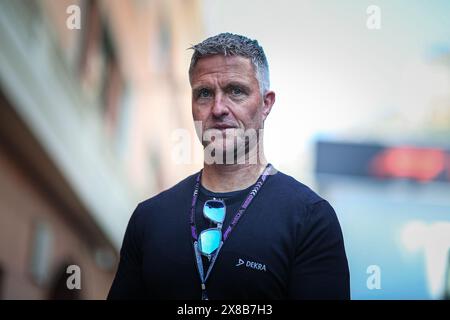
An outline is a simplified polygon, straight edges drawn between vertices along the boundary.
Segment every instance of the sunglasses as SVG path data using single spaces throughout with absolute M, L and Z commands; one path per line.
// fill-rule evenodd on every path
M 224 221 L 226 213 L 226 207 L 224 201 L 217 199 L 207 200 L 204 205 L 203 209 L 203 213 L 204 217 L 217 224 L 217 228 L 210 228 L 202 231 L 199 236 L 198 242 L 198 246 L 200 253 L 210 259 L 214 251 L 218 249 L 222 241 L 222 225 Z

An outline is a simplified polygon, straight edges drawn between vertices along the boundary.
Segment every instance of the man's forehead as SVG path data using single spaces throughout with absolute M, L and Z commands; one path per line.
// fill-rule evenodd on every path
M 194 73 L 207 73 L 217 71 L 235 70 L 239 69 L 243 71 L 253 71 L 253 66 L 251 62 L 250 58 L 234 55 L 230 55 L 226 56 L 219 54 L 202 57 L 198 60 L 194 68 Z
M 255 70 L 250 58 L 234 55 L 226 56 L 217 54 L 204 57 L 198 60 L 193 70 L 192 79 L 194 81 L 208 78 L 209 75 L 228 76 L 242 78 L 247 77 L 256 79 L 255 74 Z

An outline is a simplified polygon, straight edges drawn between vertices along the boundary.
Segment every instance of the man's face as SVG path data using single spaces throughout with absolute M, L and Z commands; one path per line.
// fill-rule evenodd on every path
M 234 135 L 238 135 L 238 143 L 243 134 L 237 133 L 250 129 L 258 130 L 263 128 L 263 124 L 274 102 L 275 94 L 271 91 L 262 95 L 253 65 L 249 58 L 238 56 L 211 55 L 198 60 L 193 70 L 191 79 L 192 95 L 192 110 L 194 121 L 201 121 L 203 134 L 207 134 L 209 130 L 220 130 L 225 138 L 225 132 L 227 138 Z M 205 147 L 209 142 L 201 141 Z

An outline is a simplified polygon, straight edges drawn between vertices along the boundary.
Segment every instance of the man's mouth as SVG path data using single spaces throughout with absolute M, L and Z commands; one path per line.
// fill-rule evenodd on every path
M 232 125 L 226 124 L 217 124 L 209 128 L 210 129 L 223 130 L 230 129 L 234 129 L 237 127 Z

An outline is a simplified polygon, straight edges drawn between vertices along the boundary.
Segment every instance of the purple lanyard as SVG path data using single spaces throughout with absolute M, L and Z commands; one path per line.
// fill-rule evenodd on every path
M 272 165 L 269 163 L 259 178 L 251 192 L 250 192 L 232 220 L 232 221 L 224 233 L 222 241 L 223 243 L 228 238 L 231 232 L 238 222 L 241 217 L 256 195 L 259 190 L 262 186 L 269 175 Z M 197 241 L 198 237 L 195 224 L 195 208 L 198 196 L 200 182 L 201 176 L 202 171 L 200 171 L 196 178 L 196 182 L 195 186 L 191 205 L 190 218 L 190 223 L 192 236 L 195 241 Z
M 195 208 L 198 196 L 201 175 L 202 171 L 197 175 L 196 180 L 191 207 L 190 218 L 191 231 L 194 242 L 194 252 L 195 254 L 197 267 L 201 282 L 202 300 L 208 300 L 205 284 L 212 270 L 221 248 L 233 229 L 248 207 L 267 178 L 273 165 L 268 164 L 250 193 L 248 195 L 238 211 L 235 215 L 223 236 L 223 238 L 210 264 L 205 276 L 201 257 L 198 248 L 198 237 L 195 225 Z

